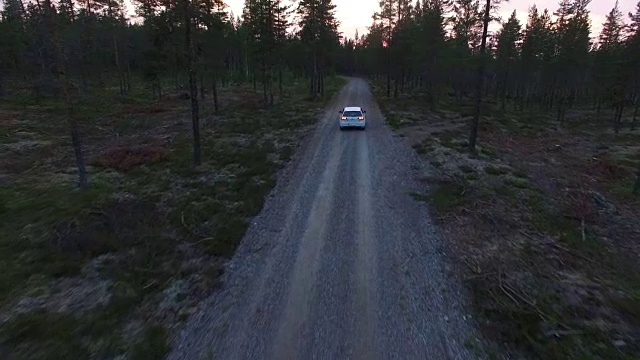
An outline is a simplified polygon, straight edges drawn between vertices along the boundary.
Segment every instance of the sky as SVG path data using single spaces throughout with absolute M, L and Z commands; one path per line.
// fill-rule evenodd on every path
M 339 30 L 347 37 L 352 38 L 357 30 L 359 34 L 367 33 L 367 27 L 371 25 L 372 21 L 372 16 L 379 8 L 379 0 L 332 0 L 336 6 L 336 14 L 340 24 Z M 526 0 L 512 0 L 501 5 L 500 14 L 505 21 L 514 9 L 522 25 L 526 23 L 528 8 L 535 3 L 540 11 L 547 7 L 552 12 L 558 8 L 558 0 L 540 0 L 536 1 Z M 592 36 L 598 36 L 606 15 L 614 5 L 615 0 L 592 0 L 589 9 L 591 11 L 592 27 Z M 637 0 L 619 0 L 619 6 L 622 12 L 625 16 L 625 21 L 628 21 L 627 13 L 634 11 Z M 236 16 L 241 14 L 244 0 L 226 0 L 225 2 Z M 500 24 L 494 24 L 491 30 L 495 29 Z M 285 3 L 290 0 L 284 0 Z

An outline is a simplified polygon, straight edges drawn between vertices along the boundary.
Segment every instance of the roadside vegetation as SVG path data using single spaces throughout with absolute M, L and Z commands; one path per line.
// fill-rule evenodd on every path
M 429 166 L 424 175 L 425 192 L 411 194 L 417 201 L 427 201 L 461 279 L 466 285 L 479 329 L 490 343 L 488 355 L 495 358 L 525 357 L 535 359 L 634 359 L 640 357 L 640 244 L 640 201 L 638 173 L 640 166 L 640 133 L 637 129 L 639 81 L 637 67 L 640 51 L 638 27 L 640 8 L 625 21 L 616 3 L 597 38 L 589 39 L 589 15 L 585 1 L 562 1 L 552 17 L 550 11 L 531 8 L 526 25 L 522 26 L 514 15 L 503 21 L 499 31 L 482 38 L 487 25 L 485 14 L 495 14 L 495 2 L 477 3 L 462 0 L 453 2 L 427 1 L 414 8 L 402 2 L 382 1 L 379 21 L 371 33 L 354 42 L 357 71 L 368 74 L 389 126 L 415 148 Z M 467 346 L 485 348 L 470 339 Z M 392 46 L 376 45 L 387 39 Z
M 311 1 L 292 9 L 276 1 L 249 1 L 242 20 L 231 18 L 222 3 L 183 1 L 159 3 L 143 1 L 135 3 L 142 22 L 130 24 L 122 2 L 28 2 L 8 0 L 0 18 L 0 250 L 0 359 L 163 359 L 183 321 L 195 311 L 200 301 L 222 286 L 220 278 L 253 216 L 261 210 L 265 197 L 276 184 L 278 170 L 293 157 L 303 137 L 312 129 L 326 101 L 342 87 L 346 80 L 336 77 L 326 58 L 339 47 L 331 6 L 316 12 L 319 3 Z M 286 33 L 291 20 L 284 12 L 296 10 L 302 33 Z M 325 24 L 322 29 L 308 27 L 309 22 Z

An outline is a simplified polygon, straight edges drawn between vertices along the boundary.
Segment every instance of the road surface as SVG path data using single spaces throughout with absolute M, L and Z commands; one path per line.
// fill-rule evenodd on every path
M 314 134 L 309 136 L 298 155 L 285 170 L 261 213 L 253 221 L 224 276 L 225 288 L 204 303 L 201 311 L 190 320 L 176 341 L 169 359 L 279 359 L 467 359 L 475 356 L 462 344 L 473 337 L 473 328 L 466 318 L 456 283 L 447 274 L 442 242 L 435 232 L 425 203 L 414 200 L 409 192 L 420 189 L 415 172 L 419 160 L 411 148 L 388 130 L 366 82 L 360 79 L 350 80 L 326 109 Z M 338 110 L 348 105 L 361 106 L 367 111 L 367 129 L 340 132 L 337 122 Z

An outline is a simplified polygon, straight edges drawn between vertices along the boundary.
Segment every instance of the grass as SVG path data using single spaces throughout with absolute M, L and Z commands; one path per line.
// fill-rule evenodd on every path
M 474 173 L 475 171 L 471 166 L 464 164 L 460 165 L 459 164 L 459 168 L 463 173 L 467 174 Z
M 519 177 L 515 177 L 513 178 L 509 178 L 505 179 L 505 184 L 516 188 L 525 189 L 530 187 L 530 185 L 526 178 Z
M 521 170 L 514 170 L 512 174 L 516 177 L 522 179 L 527 179 L 529 177 L 527 173 Z
M 98 208 L 113 190 L 110 186 L 97 183 L 87 191 L 79 191 L 69 184 L 53 184 L 49 187 L 37 187 L 31 188 L 27 185 L 15 185 L 0 189 L 0 195 L 4 200 L 0 209 L 0 234 L 4 235 L 0 238 L 0 261 L 6 270 L 0 273 L 0 302 L 4 302 L 15 290 L 19 290 L 35 273 L 50 278 L 75 275 L 79 273 L 84 258 L 98 255 L 111 247 L 107 239 L 98 244 L 96 238 L 90 248 L 84 248 L 72 256 L 67 256 L 54 248 L 55 234 L 51 233 L 63 220 L 75 222 L 82 221 L 88 216 L 88 203 Z
M 398 116 L 394 114 L 387 114 L 386 117 L 387 124 L 393 129 L 399 129 L 402 125 L 402 121 L 399 116 Z
M 447 183 L 439 184 L 431 193 L 429 197 L 431 201 L 431 205 L 439 212 L 445 213 L 456 209 L 465 204 L 464 187 L 460 184 L 451 182 L 453 183 Z
M 19 315 L 3 326 L 0 331 L 0 335 L 9 346 L 24 347 L 21 358 L 28 359 L 75 359 L 86 358 L 90 355 L 87 348 L 82 342 L 84 324 L 72 315 L 65 315 L 53 314 L 42 311 L 38 311 Z
M 504 175 L 509 173 L 509 169 L 504 167 L 491 165 L 486 167 L 484 169 L 487 174 L 497 176 Z
M 141 340 L 134 345 L 132 351 L 132 360 L 159 360 L 164 359 L 169 350 L 167 343 L 168 334 L 164 327 L 156 325 L 146 329 Z
M 470 293 L 474 314 L 481 332 L 489 344 L 482 352 L 495 358 L 568 359 L 636 359 L 640 357 L 640 270 L 636 260 L 640 249 L 634 240 L 640 232 L 638 224 L 638 198 L 631 197 L 639 156 L 636 149 L 638 134 L 628 132 L 615 135 L 609 130 L 603 131 L 588 110 L 576 110 L 573 121 L 567 121 L 564 127 L 557 126 L 555 114 L 542 111 L 518 112 L 508 106 L 505 112 L 496 104 L 484 104 L 479 139 L 480 157 L 470 156 L 467 160 L 480 162 L 485 171 L 475 172 L 469 165 L 446 166 L 442 164 L 459 164 L 464 152 L 454 154 L 441 148 L 456 150 L 467 129 L 463 127 L 442 131 L 443 120 L 463 119 L 472 114 L 472 102 L 445 97 L 438 105 L 436 116 L 430 116 L 429 105 L 415 102 L 415 91 L 411 94 L 402 94 L 398 100 L 387 99 L 383 112 L 407 111 L 410 102 L 422 116 L 421 132 L 436 127 L 441 153 L 437 160 L 426 157 L 435 167 L 427 178 L 430 190 L 429 194 L 419 194 L 419 200 L 427 197 L 451 246 L 450 254 Z M 413 130 L 410 123 L 402 131 L 408 134 Z M 594 148 L 593 143 L 607 145 Z M 422 152 L 421 145 L 414 150 Z
M 189 270 L 198 273 L 206 291 L 214 290 L 223 271 L 211 259 L 232 256 L 252 217 L 261 210 L 265 197 L 276 183 L 275 173 L 294 155 L 294 145 L 278 146 L 263 136 L 273 133 L 279 143 L 292 143 L 297 139 L 291 130 L 312 124 L 325 100 L 345 83 L 344 79 L 333 78 L 326 81 L 327 97 L 314 102 L 305 99 L 306 82 L 298 82 L 287 87 L 283 99 L 270 109 L 263 109 L 250 87 L 221 88 L 222 119 L 215 131 L 204 126 L 201 132 L 203 165 L 193 168 L 187 102 L 180 100 L 166 100 L 158 104 L 138 93 L 124 98 L 108 94 L 92 97 L 76 107 L 88 156 L 90 188 L 84 191 L 75 189 L 72 152 L 68 145 L 65 112 L 54 100 L 44 100 L 35 105 L 23 98 L 0 102 L 0 115 L 5 110 L 19 114 L 20 122 L 0 122 L 3 143 L 14 144 L 24 135 L 35 141 L 48 141 L 47 150 L 13 151 L 7 162 L 0 162 L 0 169 L 12 181 L 0 188 L 0 265 L 4 269 L 0 275 L 0 306 L 9 310 L 18 299 L 44 293 L 61 278 L 85 276 L 85 267 L 104 254 L 114 255 L 113 259 L 98 267 L 98 277 L 114 282 L 112 301 L 105 307 L 76 315 L 37 310 L 13 317 L 0 328 L 0 341 L 7 345 L 9 353 L 18 358 L 68 358 L 115 357 L 125 352 L 134 359 L 161 359 L 167 351 L 168 330 L 157 324 L 145 322 L 150 314 L 134 312 L 143 305 L 153 312 L 163 290 L 175 280 L 186 278 L 191 273 L 177 270 L 192 256 L 205 258 L 203 267 Z M 121 330 L 128 322 L 142 316 L 141 337 L 121 338 Z M 193 254 L 183 254 L 175 248 L 180 243 L 190 244 Z M 246 110 L 253 100 L 258 103 L 257 109 Z M 200 107 L 205 110 L 211 105 L 206 100 Z M 117 133 L 119 146 L 112 145 Z

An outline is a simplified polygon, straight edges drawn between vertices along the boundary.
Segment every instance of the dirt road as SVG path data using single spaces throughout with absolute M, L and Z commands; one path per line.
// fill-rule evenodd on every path
M 472 338 L 473 330 L 460 307 L 458 287 L 446 274 L 442 245 L 429 219 L 426 204 L 413 199 L 409 193 L 420 188 L 414 172 L 420 161 L 409 146 L 393 136 L 388 129 L 365 80 L 351 79 L 327 108 L 315 132 L 305 140 L 302 149 L 286 170 L 260 215 L 255 218 L 224 276 L 225 287 L 204 304 L 200 313 L 194 316 L 176 341 L 169 359 L 450 359 L 465 359 L 475 357 L 462 343 Z M 341 131 L 337 127 L 338 110 L 347 105 L 362 106 L 367 112 L 367 131 Z

